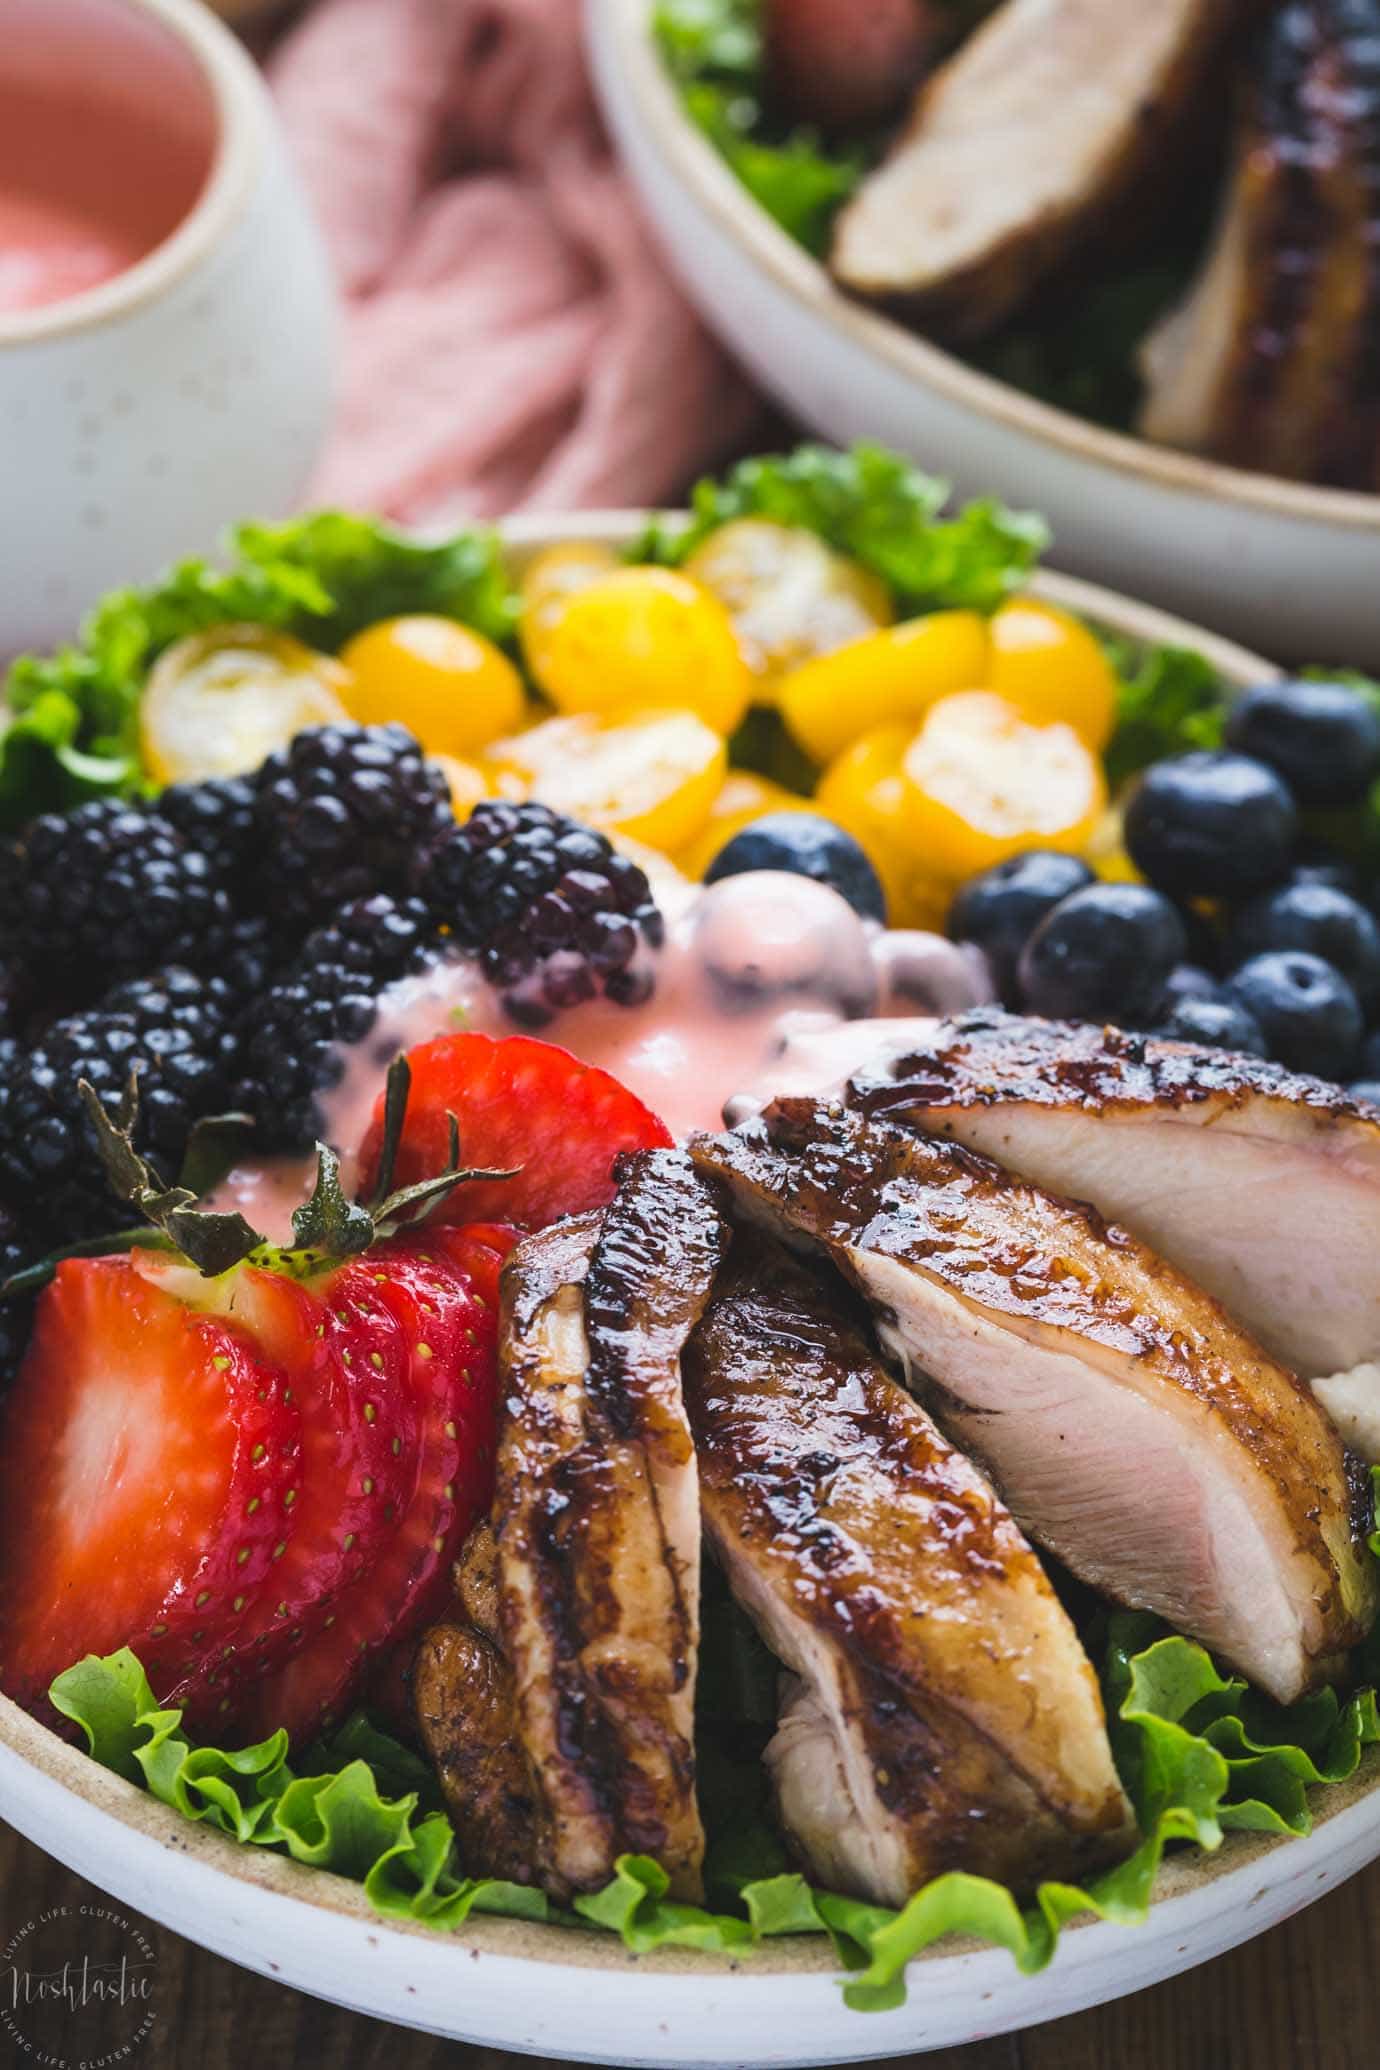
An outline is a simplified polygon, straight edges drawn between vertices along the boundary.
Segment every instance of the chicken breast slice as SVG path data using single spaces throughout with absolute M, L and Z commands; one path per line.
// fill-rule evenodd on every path
M 1029 1186 L 973 1152 L 807 1101 L 782 1101 L 740 1135 L 691 1139 L 696 1164 L 728 1184 L 737 1210 L 789 1238 L 822 1248 L 867 1295 L 883 1341 L 924 1382 L 926 1399 L 949 1436 L 984 1464 L 1023 1528 L 1086 1581 L 1121 1603 L 1156 1611 L 1284 1702 L 1329 1677 L 1374 1617 L 1376 1585 L 1356 1543 L 1352 1488 L 1340 1439 L 1302 1383 L 1268 1359 L 1208 1296 L 1096 1213 Z
M 885 162 L 867 178 L 838 219 L 830 268 L 845 286 L 869 297 L 900 299 L 952 337 L 976 336 L 1002 322 L 1051 270 L 1131 208 L 1142 232 L 1148 198 L 1164 200 L 1168 174 L 1185 160 L 1172 139 L 1181 129 L 1192 131 L 1202 92 L 1238 9 L 1230 0 L 1157 0 L 1137 7 L 1121 0 L 1007 0 L 921 88 L 911 121 Z
M 1365 489 L 1380 485 L 1380 357 L 1374 343 L 1380 282 L 1375 254 L 1380 232 L 1380 183 L 1377 179 L 1375 13 L 1370 6 L 1337 7 L 1328 0 L 1298 0 L 1269 10 L 1240 81 L 1237 133 L 1222 211 L 1208 255 L 1186 299 L 1157 325 L 1141 349 L 1147 392 L 1139 426 L 1145 436 L 1233 463 L 1294 478 Z
M 968 1145 L 1059 1193 L 1090 1202 L 1192 1277 L 1250 1328 L 1269 1352 L 1307 1378 L 1341 1372 L 1380 1357 L 1380 1114 L 1331 1085 L 1260 1062 L 1091 1026 L 1040 1021 L 983 1009 L 942 1024 L 898 1059 L 853 1080 L 848 1100 L 862 1112 L 907 1123 Z
M 623 1851 L 646 1852 L 661 1861 L 677 1899 L 699 1898 L 704 1840 L 695 1799 L 693 1704 L 699 1629 L 699 1508 L 694 1450 L 681 1401 L 679 1351 L 708 1298 L 726 1236 L 713 1194 L 680 1153 L 657 1151 L 628 1159 L 618 1197 L 603 1216 L 558 1225 L 518 1246 L 505 1270 L 501 1358 L 503 1394 L 494 1513 L 499 1556 L 499 1620 L 504 1652 L 513 1672 L 519 1730 L 540 1812 L 541 1882 L 557 1897 L 603 1885 Z
M 990 1874 L 1028 1888 L 1044 1873 L 1070 1875 L 1115 1857 L 1132 1839 L 1131 1814 L 1112 1761 L 1097 1680 L 1037 1559 L 999 1497 L 882 1366 L 840 1285 L 828 1289 L 777 1248 L 742 1239 L 685 1354 L 686 1400 L 699 1453 L 705 1530 L 736 1596 L 791 1673 L 777 1731 L 766 1752 L 782 1827 L 819 1883 L 879 1903 L 900 1904 L 930 1876 L 951 1868 Z
M 414 1707 L 422 1740 L 436 1768 L 456 1836 L 460 1862 L 467 1873 L 529 1884 L 539 1879 L 540 1821 L 519 1733 L 514 1679 L 497 1638 L 498 1552 L 489 1524 L 482 1524 L 470 1535 L 456 1568 L 456 1617 L 428 1629 L 420 1643 L 412 1671 Z

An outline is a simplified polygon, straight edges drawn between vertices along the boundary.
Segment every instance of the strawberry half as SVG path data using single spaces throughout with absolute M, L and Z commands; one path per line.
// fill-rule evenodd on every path
M 406 1384 L 420 1432 L 415 1477 L 395 1531 L 359 1579 L 331 1602 L 330 1610 L 276 1671 L 231 1695 L 237 1734 L 253 1741 L 284 1725 L 295 1744 L 338 1719 L 372 1669 L 379 1652 L 410 1636 L 434 1615 L 449 1589 L 449 1568 L 464 1538 L 492 1497 L 497 1387 L 497 1275 L 503 1259 L 491 1233 L 456 1230 L 394 1239 L 375 1245 L 365 1257 L 341 1269 L 330 1282 L 328 1299 L 334 1307 L 351 1281 L 366 1274 L 379 1302 L 395 1316 L 410 1353 Z
M 408 1052 L 411 1088 L 394 1171 L 396 1186 L 415 1184 L 444 1170 L 449 1156 L 449 1114 L 457 1119 L 463 1160 L 468 1166 L 516 1170 L 511 1179 L 462 1182 L 431 1214 L 429 1221 L 471 1223 L 497 1219 L 531 1229 L 609 1202 L 615 1192 L 612 1165 L 623 1151 L 671 1145 L 672 1139 L 661 1120 L 610 1074 L 583 1063 L 557 1045 L 518 1035 L 501 1040 L 470 1033 L 439 1037 Z M 367 1195 L 376 1179 L 384 1131 L 384 1098 L 381 1094 L 359 1155 Z
M 410 1346 L 362 1258 L 338 1270 L 326 1281 L 304 1286 L 279 1273 L 246 1267 L 231 1275 L 222 1296 L 251 1335 L 287 1372 L 302 1422 L 300 1469 L 288 1494 L 293 1528 L 276 1546 L 268 1587 L 238 1632 L 233 1649 L 222 1650 L 206 1672 L 194 1670 L 167 1690 L 164 1700 L 184 1707 L 190 1727 L 202 1734 L 239 1712 L 243 1685 L 275 1670 L 356 1580 L 371 1567 L 396 1530 L 414 1484 L 419 1453 L 419 1421 L 409 1383 Z
M 0 1684 L 18 1703 L 42 1711 L 51 1679 L 86 1654 L 131 1645 L 162 1683 L 204 1666 L 237 1639 L 269 1587 L 277 1549 L 290 1535 L 301 1448 L 301 1415 L 283 1371 L 231 1322 L 194 1312 L 140 1275 L 127 1258 L 64 1261 L 38 1303 L 32 1340 L 8 1404 L 0 1455 Z

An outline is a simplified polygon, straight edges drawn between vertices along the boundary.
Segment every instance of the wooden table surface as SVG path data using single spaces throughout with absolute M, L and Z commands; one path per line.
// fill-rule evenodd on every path
M 1380 2055 L 1380 1867 L 1380 1863 L 1285 1924 L 1232 1954 L 1117 2004 L 1004 2038 L 909 2060 L 920 2070 L 1364 2070 L 1372 2070 Z M 323 2005 L 216 1958 L 161 1927 L 142 1922 L 157 1953 L 153 2027 L 127 2060 L 142 2070 L 325 2070 L 519 2070 L 530 2060 L 417 2035 Z M 27 1922 L 49 1907 L 101 1901 L 97 1893 L 0 1825 L 0 1949 Z M 77 2066 L 91 2041 L 57 2006 L 29 2024 L 49 2054 L 44 2058 L 9 2057 L 0 2033 L 0 2063 L 40 2060 Z

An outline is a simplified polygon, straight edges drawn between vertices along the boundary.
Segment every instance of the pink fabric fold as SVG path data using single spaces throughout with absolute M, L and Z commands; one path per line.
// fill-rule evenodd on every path
M 272 54 L 269 75 L 348 303 L 347 342 L 339 417 L 310 499 L 375 510 L 409 523 L 524 509 L 662 501 L 745 436 L 757 408 L 745 383 L 700 325 L 667 273 L 600 129 L 583 69 L 578 0 L 320 0 Z

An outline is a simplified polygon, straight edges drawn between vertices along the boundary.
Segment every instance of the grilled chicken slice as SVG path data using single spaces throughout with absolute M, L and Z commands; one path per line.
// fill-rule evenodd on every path
M 436 1768 L 456 1834 L 460 1860 L 466 1871 L 528 1884 L 537 1880 L 540 1856 L 538 1812 L 519 1735 L 513 1678 L 497 1639 L 497 1547 L 487 1523 L 471 1533 L 456 1568 L 457 1619 L 433 1626 L 422 1638 L 413 1668 L 414 1703 L 423 1740 Z
M 1036 1557 L 997 1495 L 882 1366 L 839 1287 L 827 1289 L 779 1249 L 741 1239 L 684 1357 L 686 1399 L 699 1456 L 705 1529 L 736 1596 L 793 1677 L 767 1757 L 782 1825 L 818 1882 L 878 1903 L 900 1904 L 930 1876 L 951 1868 L 987 1873 L 1028 1887 L 1044 1873 L 1072 1874 L 1121 1852 L 1131 1836 L 1130 1813 L 1113 1766 L 1096 1678 Z
M 1270 1353 L 1306 1377 L 1333 1374 L 1380 1357 L 1380 1113 L 1325 1083 L 1255 1061 L 1089 1026 L 1043 1022 L 982 1010 L 943 1024 L 878 1074 L 854 1078 L 849 1101 L 865 1113 L 900 1120 L 969 1145 L 1043 1185 L 1095 1205 L 1193 1278 L 1246 1324 Z
M 737 1210 L 790 1238 L 823 1248 L 873 1303 L 883 1343 L 931 1383 L 933 1412 L 951 1437 L 986 1465 L 1021 1525 L 1084 1580 L 1121 1602 L 1156 1611 L 1285 1702 L 1326 1678 L 1368 1627 L 1375 1608 L 1374 1580 L 1356 1545 L 1343 1446 L 1305 1386 L 1265 1356 L 1208 1296 L 1092 1211 L 1023 1183 L 976 1153 L 805 1100 L 779 1102 L 743 1135 L 692 1139 L 696 1164 L 729 1184 Z
M 1156 327 L 1141 350 L 1148 388 L 1139 426 L 1145 436 L 1229 462 L 1290 477 L 1370 490 L 1380 487 L 1380 66 L 1375 7 L 1322 0 L 1290 0 L 1272 9 L 1250 57 L 1225 199 L 1209 254 L 1186 300 Z
M 1007 0 L 921 88 L 910 123 L 888 158 L 864 183 L 838 220 L 830 267 L 841 284 L 866 296 L 902 302 L 950 337 L 976 337 L 1005 320 L 1048 273 L 1126 216 L 1142 230 L 1148 201 L 1166 199 L 1169 169 L 1185 164 L 1176 138 L 1194 130 L 1202 96 L 1237 10 L 1232 0 L 1157 0 L 1137 7 L 1123 0 Z
M 628 1160 L 618 1197 L 603 1216 L 558 1225 L 518 1247 L 504 1272 L 503 1386 L 496 1494 L 500 1629 L 515 1682 L 519 1729 L 541 1815 L 541 1882 L 556 1896 L 601 1886 L 624 1851 L 652 1853 L 667 1870 L 675 1898 L 700 1897 L 703 1836 L 694 1795 L 693 1698 L 697 1651 L 700 1535 L 695 1457 L 681 1398 L 679 1354 L 708 1297 L 725 1241 L 715 1198 L 681 1154 L 657 1151 Z

